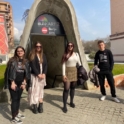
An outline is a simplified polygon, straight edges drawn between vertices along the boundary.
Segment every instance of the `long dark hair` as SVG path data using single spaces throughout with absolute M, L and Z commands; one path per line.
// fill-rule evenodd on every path
M 40 53 L 39 52 L 40 56 L 39 55 L 40 59 L 40 63 L 44 62 L 43 61 L 43 49 L 42 45 L 38 40 L 34 45 L 32 50 L 31 51 L 29 55 L 29 59 L 30 61 L 34 60 L 34 59 L 36 55 L 36 45 L 39 43 L 41 46 L 42 47 Z
M 17 55 L 17 51 L 20 47 L 24 52 L 24 57 L 23 55 L 22 65 L 25 65 L 25 63 L 27 60 L 25 58 L 25 50 L 22 46 L 18 46 L 15 50 L 14 55 L 12 58 L 11 57 L 7 64 L 8 65 L 13 62 L 15 61 L 18 62 L 19 60 L 18 53 Z
M 71 42 L 69 42 L 66 47 L 65 50 L 64 55 L 62 57 L 61 63 L 63 64 L 65 62 L 72 56 L 74 49 L 74 44 Z M 68 52 L 69 54 L 68 47 L 70 43 L 72 44 L 73 48 L 69 55 L 70 56 L 67 56 Z

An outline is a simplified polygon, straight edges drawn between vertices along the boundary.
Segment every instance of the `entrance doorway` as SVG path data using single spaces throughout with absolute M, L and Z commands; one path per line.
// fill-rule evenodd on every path
M 63 54 L 65 50 L 65 43 L 66 45 L 65 37 L 63 36 L 49 36 L 35 35 L 31 35 L 31 39 L 32 45 L 37 41 L 40 41 L 43 46 L 43 50 L 45 55 L 46 55 L 48 67 L 47 74 L 47 83 L 48 87 L 52 87 L 56 85 L 57 86 L 61 81 L 62 83 L 62 68 L 61 59 Z M 56 80 L 53 79 L 57 78 L 56 79 Z
M 31 44 L 32 44 L 29 49 L 29 50 L 31 49 L 33 44 L 37 41 L 41 42 L 42 46 L 43 44 L 43 49 L 44 53 L 46 56 L 48 64 L 47 77 L 47 83 L 48 87 L 52 87 L 54 86 L 53 83 L 59 84 L 59 82 L 62 82 L 62 70 L 61 59 L 63 54 L 65 50 L 66 38 L 64 29 L 62 24 L 59 19 L 55 16 L 50 14 L 46 14 L 46 13 L 44 14 L 40 14 L 42 15 L 38 16 L 34 22 L 31 32 L 30 39 Z M 56 83 L 55 82 L 55 80 L 54 80 L 56 76 L 58 76 L 56 82 Z

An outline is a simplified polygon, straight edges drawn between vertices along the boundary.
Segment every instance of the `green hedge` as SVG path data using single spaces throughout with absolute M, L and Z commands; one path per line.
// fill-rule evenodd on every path
M 0 89 L 2 89 L 4 81 L 4 74 L 6 67 L 6 65 L 0 65 Z
M 114 75 L 124 74 L 124 64 L 114 64 L 113 72 L 113 76 Z M 93 68 L 93 63 L 89 63 L 90 70 L 91 69 Z
M 89 55 L 90 60 L 91 59 L 94 59 L 96 52 L 92 51 Z

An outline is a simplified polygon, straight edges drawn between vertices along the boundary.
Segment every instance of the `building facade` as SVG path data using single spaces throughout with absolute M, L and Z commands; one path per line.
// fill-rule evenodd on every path
M 0 2 L 0 55 L 4 55 L 8 54 L 9 51 L 9 47 L 12 47 L 14 45 L 13 40 L 14 35 L 13 20 L 12 12 L 12 8 L 10 4 L 11 3 L 5 2 Z
M 115 61 L 124 62 L 124 0 L 110 0 L 111 8 L 111 34 L 110 36 L 111 48 L 114 58 Z

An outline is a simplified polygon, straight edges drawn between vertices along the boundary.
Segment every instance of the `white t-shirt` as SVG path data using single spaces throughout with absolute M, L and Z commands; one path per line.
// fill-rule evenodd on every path
M 81 65 L 80 59 L 78 53 L 76 53 L 74 52 L 70 58 L 65 62 L 62 64 L 62 75 L 65 76 L 66 67 L 76 67 L 76 65 L 77 63 L 80 67 Z

